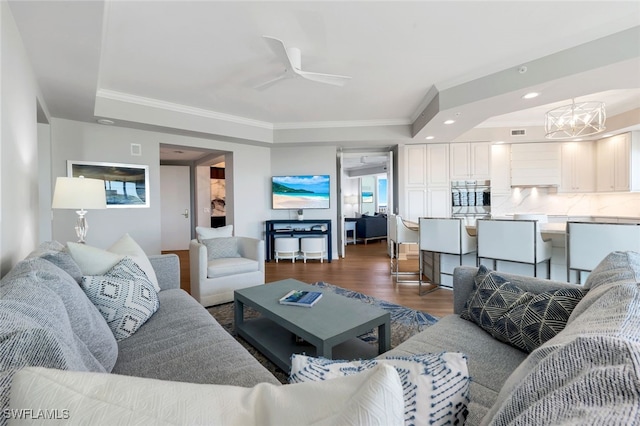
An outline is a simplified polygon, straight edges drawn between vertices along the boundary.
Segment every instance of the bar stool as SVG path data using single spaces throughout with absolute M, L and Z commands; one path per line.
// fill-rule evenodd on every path
M 303 257 L 304 263 L 306 263 L 307 259 L 319 259 L 322 264 L 325 256 L 325 237 L 323 236 L 321 237 L 303 237 L 301 240 L 301 249 Z
M 417 229 L 410 229 L 403 221 L 399 215 L 390 214 L 388 217 L 388 237 L 391 243 L 390 254 L 390 273 L 394 276 L 396 283 L 413 282 L 419 282 L 419 280 L 400 280 L 399 275 L 417 275 L 420 271 L 415 271 L 401 272 L 399 266 L 399 261 L 398 257 L 401 244 L 419 244 L 419 233 Z
M 552 249 L 552 240 L 545 241 L 542 238 L 537 220 L 513 220 L 491 219 L 477 219 L 477 263 L 480 264 L 482 259 L 488 259 L 493 261 L 493 269 L 497 269 L 497 261 L 505 261 L 532 265 L 534 269 L 533 277 L 537 277 L 538 263 L 547 262 L 547 278 L 550 278 Z
M 423 265 L 423 251 L 432 253 L 432 275 L 435 275 L 435 253 L 444 254 L 455 255 L 459 257 L 459 265 L 463 265 L 463 256 L 477 251 L 477 238 L 468 234 L 465 227 L 464 220 L 457 218 L 433 218 L 421 217 L 419 220 L 419 239 L 420 261 L 419 290 L 419 295 L 423 295 L 429 293 L 438 289 L 441 284 L 440 279 L 436 280 L 434 276 L 431 277 L 432 283 L 435 287 L 424 292 L 422 290 L 422 286 L 424 270 Z M 439 269 L 439 275 L 453 275 L 452 273 L 442 272 L 441 265 Z
M 275 239 L 275 260 L 277 264 L 280 259 L 291 259 L 294 264 L 299 252 L 299 238 L 295 237 L 279 237 Z
M 608 223 L 586 222 L 575 222 L 569 221 L 566 225 L 567 280 L 569 282 L 573 282 L 572 271 L 576 273 L 576 283 L 581 284 L 583 275 L 587 276 L 611 251 L 640 251 L 640 223 Z

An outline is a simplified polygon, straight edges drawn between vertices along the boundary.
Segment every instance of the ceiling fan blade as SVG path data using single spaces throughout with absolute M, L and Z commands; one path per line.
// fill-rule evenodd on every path
M 293 71 L 302 77 L 312 81 L 339 86 L 344 86 L 352 77 L 338 75 L 318 73 L 299 70 L 294 69 Z
M 284 73 L 279 76 L 275 78 L 259 84 L 255 86 L 254 85 L 254 89 L 259 90 L 263 90 L 269 87 L 279 81 L 289 77 L 294 74 L 288 73 L 290 72 L 285 71 L 285 73 Z
M 295 68 L 285 46 L 283 41 L 273 37 L 269 36 L 262 36 L 276 56 L 283 64 L 287 70 L 291 70 Z

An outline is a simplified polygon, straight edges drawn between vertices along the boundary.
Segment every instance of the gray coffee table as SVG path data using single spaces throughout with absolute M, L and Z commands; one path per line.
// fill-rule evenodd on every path
M 390 313 L 384 310 L 293 279 L 287 279 L 280 281 L 234 291 L 235 310 L 234 315 L 236 333 L 246 340 L 284 371 L 289 372 L 291 365 L 290 356 L 295 353 L 304 353 L 310 356 L 320 356 L 331 359 L 350 359 L 371 358 L 390 349 Z M 323 297 L 312 308 L 282 305 L 277 301 L 292 289 L 319 291 L 323 292 Z M 377 352 L 375 347 L 356 338 L 378 327 L 378 339 Z M 244 306 L 252 307 L 262 315 L 254 319 L 244 319 Z M 302 344 L 296 336 L 304 341 Z

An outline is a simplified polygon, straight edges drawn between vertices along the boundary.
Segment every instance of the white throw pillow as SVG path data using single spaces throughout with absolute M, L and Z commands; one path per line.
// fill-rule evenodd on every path
M 125 257 L 109 271 L 103 275 L 93 276 L 83 276 L 80 286 L 92 303 L 97 307 L 109 326 L 116 340 L 120 341 L 134 334 L 157 310 L 159 306 L 158 296 L 152 284 L 140 267 L 130 257 Z
M 403 386 L 405 421 L 405 425 L 463 424 L 466 418 L 470 379 L 468 373 L 466 356 L 460 353 L 445 352 L 438 354 L 429 354 L 354 361 L 339 361 L 294 354 L 292 360 L 290 383 L 332 380 L 375 368 L 380 365 L 394 366 L 400 377 Z
M 205 425 L 301 425 L 306 424 L 403 426 L 403 409 L 402 386 L 395 369 L 382 365 L 373 370 L 328 382 L 304 383 L 280 386 L 264 383 L 248 388 L 236 386 L 174 382 L 120 375 L 79 372 L 32 367 L 22 369 L 13 377 L 10 407 L 17 410 L 59 409 L 65 425 L 85 424 Z
M 196 227 L 196 232 L 198 241 L 201 242 L 206 239 L 226 237 L 231 237 L 233 233 L 233 225 L 226 225 L 226 226 L 215 228 L 210 228 L 199 226 Z
M 140 246 L 137 244 L 129 234 L 125 234 L 107 250 L 102 249 L 78 243 L 68 242 L 67 246 L 71 255 L 82 271 L 83 276 L 103 275 L 108 271 L 126 256 L 131 257 L 140 267 L 145 273 L 158 293 L 160 288 L 156 274 L 147 256 Z

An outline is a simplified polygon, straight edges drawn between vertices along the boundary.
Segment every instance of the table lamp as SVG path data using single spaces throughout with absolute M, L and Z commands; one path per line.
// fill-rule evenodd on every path
M 85 239 L 88 231 L 88 224 L 85 216 L 87 212 L 85 209 L 106 209 L 106 200 L 105 185 L 103 180 L 87 178 L 81 177 L 57 177 L 52 204 L 53 209 L 77 209 L 78 218 L 75 228 L 79 243 L 85 243 Z

